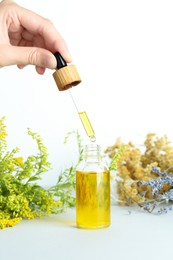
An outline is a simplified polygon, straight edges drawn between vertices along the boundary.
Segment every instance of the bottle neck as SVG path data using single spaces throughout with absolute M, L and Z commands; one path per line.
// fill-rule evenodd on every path
M 94 143 L 90 144 L 89 144 L 85 146 L 84 156 L 84 160 L 88 162 L 93 163 L 101 161 L 102 159 L 100 146 L 96 144 L 92 144 Z

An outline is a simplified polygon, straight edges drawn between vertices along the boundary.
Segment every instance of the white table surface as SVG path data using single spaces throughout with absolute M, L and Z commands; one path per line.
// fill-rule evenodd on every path
M 57 259 L 66 260 L 78 259 L 87 260 L 116 260 L 153 259 L 155 260 L 172 259 L 173 255 L 173 212 L 160 216 L 143 212 L 141 210 L 117 206 L 112 205 L 111 212 L 111 227 L 98 230 L 86 230 L 75 228 L 75 209 L 70 209 L 64 214 L 47 217 L 40 219 L 28 220 L 24 220 L 12 228 L 8 228 L 0 231 L 0 259 L 3 260 L 51 260 Z

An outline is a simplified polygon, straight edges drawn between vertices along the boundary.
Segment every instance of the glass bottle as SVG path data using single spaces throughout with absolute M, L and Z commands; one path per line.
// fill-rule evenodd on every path
M 99 145 L 93 143 L 86 146 L 85 149 L 83 160 L 77 168 L 76 173 L 76 224 L 78 228 L 94 229 L 108 227 L 110 224 L 110 173 L 107 167 L 103 162 Z

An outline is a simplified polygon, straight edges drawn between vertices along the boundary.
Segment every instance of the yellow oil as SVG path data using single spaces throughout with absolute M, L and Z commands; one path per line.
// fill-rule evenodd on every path
M 110 175 L 109 171 L 99 173 L 93 172 L 83 172 L 77 171 L 76 174 L 76 223 L 78 228 L 94 229 L 106 227 L 110 226 Z
M 79 116 L 81 120 L 85 130 L 88 136 L 90 137 L 91 141 L 95 141 L 94 131 L 90 121 L 88 117 L 86 112 L 84 111 L 82 112 L 78 112 Z

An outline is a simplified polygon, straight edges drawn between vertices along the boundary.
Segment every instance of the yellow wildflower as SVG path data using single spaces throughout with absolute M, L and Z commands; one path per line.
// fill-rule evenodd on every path
M 0 229 L 3 229 L 7 227 L 12 227 L 18 223 L 23 219 L 21 218 L 14 218 L 12 219 L 0 219 Z
M 0 134 L 0 138 L 3 139 L 8 135 L 6 132 L 7 131 L 1 131 Z
M 24 161 L 23 157 L 15 157 L 14 160 L 14 164 L 17 166 L 23 167 L 24 165 Z

